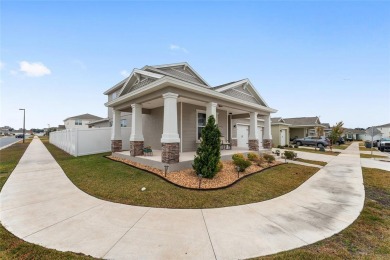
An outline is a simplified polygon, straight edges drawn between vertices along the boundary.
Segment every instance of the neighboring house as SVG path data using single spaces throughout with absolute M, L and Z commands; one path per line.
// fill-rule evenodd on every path
M 162 163 L 175 163 L 179 161 L 179 152 L 195 151 L 200 141 L 202 130 L 205 126 L 210 115 L 214 116 L 221 132 L 225 139 L 236 145 L 241 145 L 250 150 L 259 150 L 259 145 L 262 141 L 265 148 L 271 148 L 271 129 L 270 114 L 277 111 L 269 107 L 249 80 L 245 79 L 214 87 L 210 86 L 187 62 L 174 64 L 155 66 L 145 66 L 141 69 L 134 69 L 130 76 L 115 85 L 103 93 L 108 96 L 108 101 L 105 105 L 109 108 L 109 119 L 112 123 L 112 152 L 123 150 L 120 134 L 120 126 L 123 115 L 132 120 L 126 124 L 131 127 L 130 144 L 130 156 L 142 155 L 144 144 L 158 150 L 162 149 Z M 264 124 L 263 139 L 259 141 L 259 120 L 263 120 Z M 234 124 L 234 120 L 250 118 L 249 125 L 242 126 L 238 123 Z M 239 132 L 234 136 L 233 131 L 234 127 Z
M 58 125 L 57 130 L 58 131 L 65 130 L 65 128 L 66 130 L 65 125 Z
M 318 117 L 298 117 L 296 118 L 283 118 L 284 123 L 289 124 L 289 133 L 290 139 L 298 138 L 302 138 L 310 136 L 317 136 L 316 128 L 318 127 L 325 128 L 321 123 Z
M 8 126 L 3 126 L 5 127 L 0 127 L 0 135 L 10 135 L 12 132 L 13 128 L 12 128 Z
M 68 129 L 79 128 L 84 129 L 89 128 L 88 124 L 93 121 L 98 120 L 103 118 L 94 115 L 88 114 L 83 114 L 81 115 L 75 116 L 67 118 L 64 121 L 65 128 Z
M 104 118 L 102 119 L 96 120 L 91 122 L 87 124 L 89 127 L 90 128 L 96 128 L 105 127 L 109 127 L 111 126 L 111 122 L 110 122 L 109 118 Z
M 290 135 L 289 130 L 290 124 L 287 124 L 284 119 L 280 117 L 275 117 L 277 118 L 271 118 L 272 138 L 274 146 L 277 147 L 278 145 L 285 146 L 285 145 L 289 145 L 290 139 Z
M 343 135 L 344 138 L 349 141 L 356 140 L 362 140 L 362 136 L 366 134 L 364 129 L 358 129 L 344 128 Z
M 362 141 L 366 141 L 379 140 L 382 138 L 382 133 L 375 127 L 368 127 L 364 132 L 364 134 L 361 134 L 360 137 Z
M 332 128 L 329 123 L 323 123 L 320 125 L 324 126 L 323 133 L 324 131 L 324 136 L 326 137 L 330 137 L 329 136 L 332 130 Z
M 390 138 L 390 123 L 387 124 L 376 126 L 376 129 L 380 131 L 382 133 L 382 137 L 385 138 Z

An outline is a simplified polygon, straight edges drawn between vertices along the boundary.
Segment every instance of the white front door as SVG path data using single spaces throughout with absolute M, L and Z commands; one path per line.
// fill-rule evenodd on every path
M 258 130 L 259 144 L 259 148 L 263 148 L 263 127 L 259 126 L 258 125 Z
M 249 130 L 249 126 L 243 125 L 237 125 L 237 147 L 246 148 L 248 148 L 248 142 Z
M 286 130 L 281 130 L 280 135 L 280 145 L 282 146 L 286 145 Z

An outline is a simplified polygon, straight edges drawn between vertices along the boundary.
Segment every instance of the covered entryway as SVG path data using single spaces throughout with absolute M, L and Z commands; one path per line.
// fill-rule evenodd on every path
M 249 126 L 245 125 L 241 125 L 237 124 L 237 145 L 238 147 L 247 148 L 248 146 L 249 128 Z
M 286 130 L 284 129 L 280 131 L 280 144 L 281 146 L 285 146 L 286 144 Z

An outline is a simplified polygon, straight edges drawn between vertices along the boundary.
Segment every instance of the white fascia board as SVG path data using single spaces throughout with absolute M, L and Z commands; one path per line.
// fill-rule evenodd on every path
M 247 83 L 250 87 L 250 88 L 254 93 L 256 99 L 256 95 L 268 108 L 269 106 L 261 96 L 253 85 L 250 81 L 249 79 L 244 79 L 239 81 L 228 85 L 218 89 L 216 89 L 217 92 L 221 92 L 227 90 L 241 85 L 245 83 Z
M 107 95 L 113 92 L 119 88 L 125 81 L 126 83 L 127 78 L 124 79 L 118 83 L 114 85 L 114 86 L 107 90 L 102 94 Z
M 244 79 L 242 80 L 241 80 L 237 82 L 232 83 L 221 88 L 215 89 L 215 91 L 220 92 L 221 92 L 228 89 L 233 88 L 237 86 L 241 85 L 247 81 L 248 80 Z
M 197 85 L 186 82 L 167 76 L 160 79 L 149 84 L 144 87 L 109 102 L 105 103 L 105 106 L 112 107 L 123 103 L 134 98 L 142 96 L 144 92 L 149 93 L 155 91 L 160 88 L 171 85 L 171 86 L 194 92 L 195 93 L 216 97 L 223 100 L 248 107 L 254 109 L 271 113 L 276 113 L 278 110 L 260 105 L 257 104 L 245 103 L 240 99 L 228 96 L 208 88 L 200 87 Z
M 192 72 L 208 86 L 210 87 L 210 85 L 200 76 L 201 75 L 197 73 L 196 70 L 195 70 L 186 62 L 182 62 L 180 63 L 166 64 L 162 65 L 150 66 L 158 69 L 159 68 L 173 67 L 180 66 L 185 66 L 191 69 Z
M 276 123 L 271 123 L 271 125 L 280 125 L 291 126 L 291 124 L 283 123 L 278 122 Z
M 155 78 L 159 79 L 163 77 L 163 75 L 155 73 L 145 71 L 138 69 L 133 69 L 132 73 L 131 73 L 126 82 L 121 89 L 119 95 L 120 96 L 133 76 L 136 74 L 141 74 L 146 76 Z

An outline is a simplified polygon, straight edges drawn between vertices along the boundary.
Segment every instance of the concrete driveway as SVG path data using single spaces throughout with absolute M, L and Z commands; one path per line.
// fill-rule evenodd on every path
M 63 251 L 79 252 L 97 257 L 115 259 L 239 259 L 271 254 L 307 245 L 331 236 L 346 228 L 359 216 L 364 204 L 364 191 L 358 146 L 354 144 L 337 156 L 333 156 L 329 163 L 297 189 L 285 195 L 268 201 L 232 207 L 209 209 L 170 209 L 141 207 L 118 204 L 101 200 L 88 195 L 73 185 L 39 139 L 34 139 L 0 193 L 0 218 L 3 225 L 15 235 L 27 241 Z

